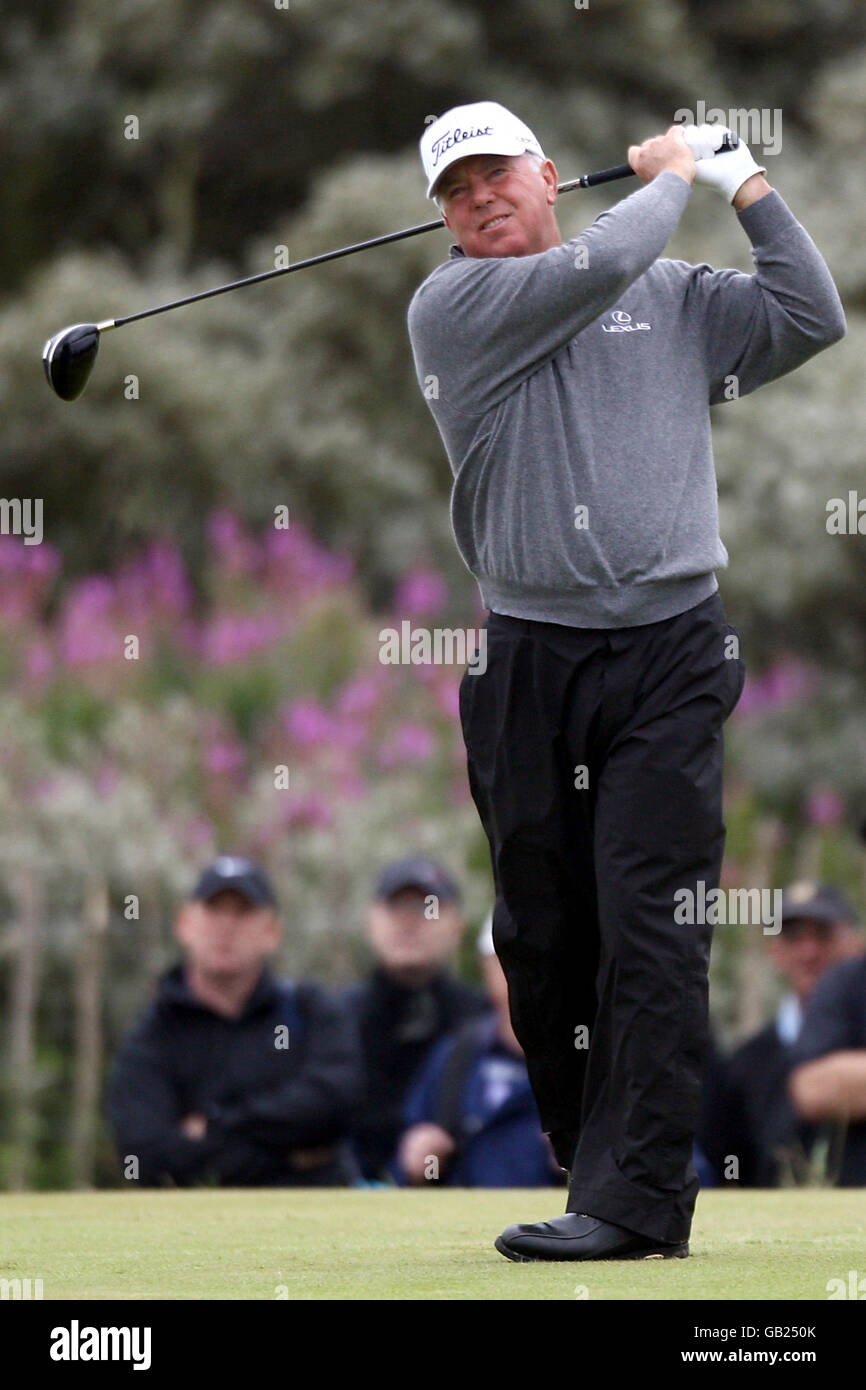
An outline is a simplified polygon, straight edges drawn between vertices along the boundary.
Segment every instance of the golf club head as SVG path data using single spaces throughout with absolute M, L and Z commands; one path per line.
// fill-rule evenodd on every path
M 85 388 L 98 352 L 99 340 L 99 330 L 96 324 L 78 324 L 66 328 L 49 338 L 43 349 L 43 363 L 47 380 L 57 396 L 66 401 L 76 400 Z

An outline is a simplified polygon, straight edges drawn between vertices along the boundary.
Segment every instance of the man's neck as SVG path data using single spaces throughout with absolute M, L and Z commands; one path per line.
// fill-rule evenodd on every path
M 240 1017 L 262 974 L 262 966 L 243 974 L 228 977 L 211 975 L 194 966 L 188 966 L 185 971 L 186 982 L 191 992 L 197 1000 L 219 1015 L 230 1018 Z

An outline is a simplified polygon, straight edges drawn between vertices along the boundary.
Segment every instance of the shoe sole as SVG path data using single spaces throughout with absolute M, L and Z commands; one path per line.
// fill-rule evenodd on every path
M 493 1242 L 497 1251 L 513 1262 L 579 1262 L 583 1263 L 624 1260 L 652 1260 L 678 1258 L 685 1258 L 689 1256 L 689 1246 L 687 1242 L 670 1249 L 658 1248 L 618 1255 L 588 1257 L 584 1259 L 572 1259 L 567 1256 L 560 1257 L 545 1255 L 527 1255 L 516 1252 L 503 1241 L 501 1236 Z

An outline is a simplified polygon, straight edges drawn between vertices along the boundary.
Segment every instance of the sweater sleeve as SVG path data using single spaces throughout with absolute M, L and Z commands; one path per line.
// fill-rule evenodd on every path
M 709 265 L 690 266 L 689 307 L 700 316 L 712 405 L 747 393 L 788 373 L 844 336 L 846 329 L 844 310 L 827 264 L 809 235 L 775 189 L 737 215 L 752 244 L 755 272 L 751 275 L 732 269 L 714 271 Z M 737 377 L 736 392 L 726 391 L 729 377 Z
M 356 1021 L 335 995 L 307 983 L 303 990 L 304 1037 L 302 1057 L 283 1082 L 253 1093 L 219 1111 L 222 1127 L 254 1143 L 292 1149 L 333 1144 L 347 1133 L 357 1111 L 364 1087 L 360 1069 L 360 1043 Z
M 180 1127 L 184 1112 L 162 1051 L 150 1025 L 150 1018 L 145 1018 L 123 1044 L 110 1079 L 107 1098 L 107 1109 L 120 1159 L 124 1166 L 131 1157 L 137 1159 L 138 1179 L 144 1186 L 169 1181 L 184 1185 L 202 1178 L 210 1168 L 218 1147 L 212 1136 L 199 1141 L 188 1137 Z
M 860 1048 L 866 1045 L 861 1022 L 863 1016 L 862 997 L 863 971 L 860 959 L 853 962 L 843 962 L 829 970 L 818 981 L 807 1003 L 800 1034 L 793 1048 L 793 1064 L 798 1066 L 835 1052 Z
M 456 256 L 432 274 L 417 291 L 409 307 L 409 331 L 421 388 L 432 373 L 437 379 L 437 394 L 465 413 L 478 416 L 493 407 L 572 338 L 618 300 L 627 288 L 658 258 L 676 227 L 692 189 L 687 181 L 669 170 L 600 216 L 578 237 L 541 253 L 522 257 L 478 258 Z

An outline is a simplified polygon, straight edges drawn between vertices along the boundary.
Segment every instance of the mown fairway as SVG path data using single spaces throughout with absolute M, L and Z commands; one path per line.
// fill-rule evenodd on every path
M 544 1219 L 563 1210 L 562 1191 L 224 1191 L 202 1190 L 3 1195 L 0 1199 L 0 1278 L 42 1278 L 45 1299 L 425 1299 L 736 1299 L 827 1300 L 827 1280 L 866 1273 L 866 1193 L 859 1191 L 707 1192 L 700 1197 L 688 1260 L 590 1264 L 511 1264 L 491 1248 L 494 1237 L 511 1221 Z

